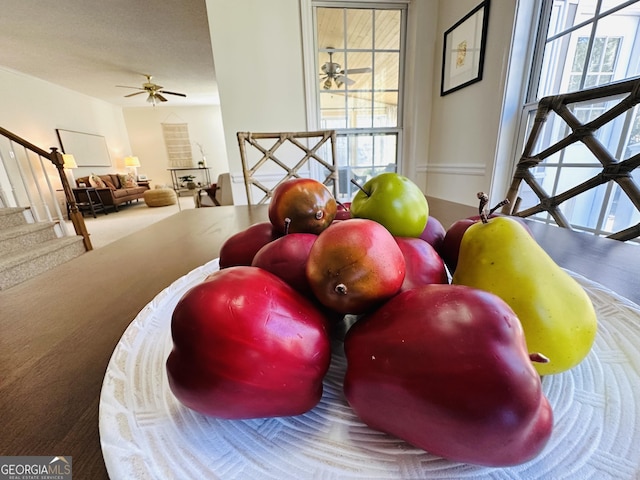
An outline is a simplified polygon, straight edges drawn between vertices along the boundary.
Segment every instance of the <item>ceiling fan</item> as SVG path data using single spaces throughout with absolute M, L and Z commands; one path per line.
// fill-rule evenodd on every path
M 144 74 L 147 80 L 141 87 L 135 87 L 119 85 L 116 87 L 127 88 L 131 88 L 141 90 L 124 96 L 129 97 L 145 93 L 149 94 L 146 101 L 151 103 L 155 106 L 157 102 L 166 102 L 167 100 L 163 94 L 168 95 L 172 95 L 186 97 L 186 94 L 163 90 L 163 87 L 152 82 L 152 76 Z
M 333 62 L 332 56 L 333 52 L 329 50 L 329 61 L 324 63 L 321 67 L 322 74 L 320 74 L 323 87 L 326 90 L 330 89 L 333 81 L 337 88 L 341 88 L 343 84 L 352 85 L 356 81 L 346 76 L 349 75 L 367 73 L 373 70 L 369 67 L 344 70 L 340 64 Z

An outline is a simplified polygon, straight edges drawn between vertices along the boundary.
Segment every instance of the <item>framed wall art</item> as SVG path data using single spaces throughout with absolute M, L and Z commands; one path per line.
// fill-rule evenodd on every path
M 441 96 L 454 92 L 474 83 L 479 82 L 482 78 L 488 22 L 490 0 L 485 0 L 444 33 L 442 73 L 441 82 Z
M 57 136 L 63 153 L 73 154 L 77 164 L 80 167 L 111 166 L 112 164 L 105 137 L 104 136 L 62 129 L 56 129 Z

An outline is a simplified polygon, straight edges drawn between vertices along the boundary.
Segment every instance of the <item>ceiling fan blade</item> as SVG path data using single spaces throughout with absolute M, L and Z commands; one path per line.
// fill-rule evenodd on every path
M 366 68 L 360 68 L 350 69 L 340 72 L 344 75 L 355 74 L 369 73 L 373 70 L 369 67 L 364 67 Z
M 186 94 L 174 92 L 163 90 L 158 91 L 164 94 L 175 95 L 177 96 L 186 97 Z
M 130 86 L 118 85 L 116 85 L 116 87 L 123 88 L 129 88 L 134 89 L 143 90 L 143 88 Z
M 162 102 L 166 102 L 167 100 L 166 98 L 157 92 L 155 94 L 155 98 L 161 101 Z
M 145 91 L 140 91 L 138 92 L 133 93 L 126 95 L 124 96 L 126 97 L 130 97 L 141 94 L 145 93 Z
M 354 80 L 349 78 L 342 74 L 335 76 L 335 81 L 341 83 L 347 84 L 348 85 L 352 85 L 356 82 Z

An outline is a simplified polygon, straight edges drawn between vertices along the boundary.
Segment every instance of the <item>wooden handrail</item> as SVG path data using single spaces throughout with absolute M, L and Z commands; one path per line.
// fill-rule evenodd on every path
M 78 209 L 72 189 L 64 172 L 64 162 L 63 157 L 56 147 L 51 147 L 50 151 L 48 152 L 13 133 L 1 127 L 0 128 L 0 135 L 1 135 L 42 157 L 50 161 L 56 167 L 62 186 L 66 201 L 69 206 L 69 217 L 74 227 L 76 234 L 83 237 L 83 243 L 86 251 L 92 250 L 92 246 L 88 232 L 82 214 Z

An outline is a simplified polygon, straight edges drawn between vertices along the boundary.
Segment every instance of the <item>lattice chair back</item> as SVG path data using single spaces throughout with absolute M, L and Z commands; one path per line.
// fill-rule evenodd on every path
M 571 223 L 567 216 L 581 198 L 589 200 L 590 220 L 606 227 L 595 227 L 593 231 L 604 231 L 609 238 L 626 241 L 640 236 L 640 223 L 633 225 L 640 217 L 640 171 L 636 170 L 640 163 L 639 143 L 632 141 L 640 132 L 640 78 L 629 80 L 575 92 L 547 97 L 539 101 L 526 143 L 515 171 L 507 196 L 509 204 L 501 211 L 522 217 L 536 216 L 543 220 L 546 213 L 560 227 L 590 231 L 590 227 Z M 624 200 L 626 214 L 624 224 L 606 217 L 605 207 L 615 201 L 619 207 Z M 561 168 L 566 169 L 580 167 L 582 173 L 562 178 L 556 173 Z M 595 207 L 600 213 L 592 214 Z
M 283 132 L 263 133 L 237 132 L 248 204 L 261 204 L 268 203 L 276 187 L 283 182 L 292 178 L 314 178 L 324 183 L 337 198 L 338 174 L 336 162 L 336 130 L 323 130 L 319 131 L 289 133 Z M 259 198 L 254 202 L 254 194 Z

